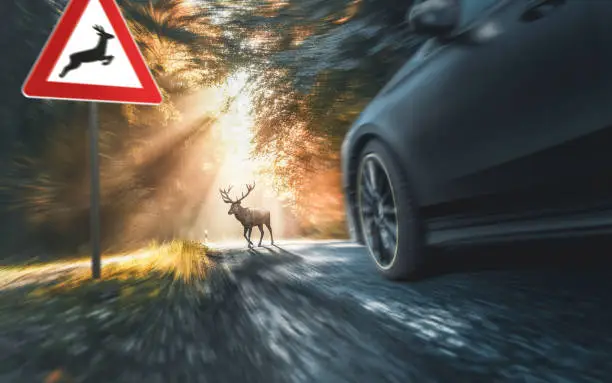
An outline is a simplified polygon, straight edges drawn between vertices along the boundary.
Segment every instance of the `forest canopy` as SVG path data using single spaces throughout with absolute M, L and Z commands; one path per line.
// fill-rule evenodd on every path
M 411 34 L 403 18 L 411 3 L 405 0 L 199 0 L 118 0 L 129 26 L 163 94 L 164 102 L 158 107 L 104 104 L 100 107 L 101 134 L 102 234 L 104 249 L 122 248 L 153 238 L 173 237 L 192 221 L 200 197 L 218 186 L 205 181 L 215 176 L 214 166 L 201 172 L 203 181 L 187 188 L 178 187 L 186 173 L 185 168 L 197 166 L 186 159 L 189 153 L 206 151 L 216 161 L 215 133 L 211 129 L 221 112 L 196 115 L 186 107 L 196 91 L 221 85 L 236 72 L 247 72 L 254 116 L 251 157 L 263 159 L 280 195 L 300 220 L 300 233 L 324 236 L 344 235 L 344 211 L 340 183 L 339 150 L 344 134 L 357 115 L 400 65 L 413 53 L 421 41 Z M 59 0 L 5 0 L 0 7 L 3 14 L 11 14 L 2 43 L 4 51 L 12 52 L 10 60 L 3 60 L 0 118 L 2 122 L 0 166 L 2 211 L 0 217 L 8 235 L 3 238 L 4 249 L 17 249 L 25 243 L 52 252 L 74 252 L 86 245 L 89 201 L 86 133 L 87 109 L 84 103 L 32 100 L 21 97 L 20 86 L 67 2 Z

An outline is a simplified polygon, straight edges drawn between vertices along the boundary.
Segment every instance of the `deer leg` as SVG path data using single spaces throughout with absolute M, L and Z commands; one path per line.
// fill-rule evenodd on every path
M 266 227 L 267 227 L 271 237 L 271 245 L 274 245 L 274 242 L 273 235 L 270 223 L 265 223 Z
M 71 60 L 69 64 L 64 67 L 62 71 L 59 75 L 60 78 L 63 78 L 68 72 L 77 68 L 80 66 L 80 63 L 75 61 Z
M 102 65 L 108 65 L 113 61 L 114 57 L 115 56 L 110 55 L 108 56 L 104 56 L 102 59 Z
M 248 235 L 249 247 L 254 247 L 254 245 L 250 238 L 251 238 L 252 231 L 252 227 L 253 226 L 249 227 L 248 231 Z
M 261 225 L 258 225 L 258 226 L 260 233 L 260 239 L 258 245 L 258 247 L 261 247 L 261 245 L 264 235 L 263 225 L 259 224 Z
M 250 240 L 248 236 L 247 237 L 248 227 L 245 226 L 244 228 L 244 232 L 243 235 L 246 240 L 247 240 L 249 246 L 250 248 Z

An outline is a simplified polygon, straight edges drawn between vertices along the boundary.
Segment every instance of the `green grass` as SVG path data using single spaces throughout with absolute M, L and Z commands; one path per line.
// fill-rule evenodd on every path
M 160 358 L 168 342 L 182 342 L 185 330 L 181 324 L 186 317 L 193 316 L 204 303 L 206 294 L 206 277 L 214 264 L 206 257 L 207 248 L 199 243 L 184 241 L 174 241 L 163 244 L 153 244 L 134 257 L 105 266 L 102 280 L 92 281 L 88 268 L 70 271 L 55 282 L 0 292 L 0 375 L 20 371 L 20 378 L 11 378 L 14 383 L 45 379 L 59 382 L 68 377 L 74 381 L 93 382 L 144 381 L 125 377 L 127 373 L 142 374 L 143 380 L 160 362 L 167 363 L 170 357 Z M 20 269 L 27 272 L 27 266 Z

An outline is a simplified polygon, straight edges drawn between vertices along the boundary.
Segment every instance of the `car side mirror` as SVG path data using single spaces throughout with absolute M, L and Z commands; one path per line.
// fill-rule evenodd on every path
M 426 0 L 413 6 L 406 16 L 406 20 L 412 28 L 415 34 L 434 36 L 444 36 L 448 35 L 456 28 L 459 23 L 460 11 L 460 7 L 459 0 Z

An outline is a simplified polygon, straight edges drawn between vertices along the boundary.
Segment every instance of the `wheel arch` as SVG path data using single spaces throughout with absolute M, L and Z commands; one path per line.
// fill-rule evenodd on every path
M 418 202 L 420 199 L 418 190 L 414 190 L 413 173 L 402 164 L 409 164 L 407 155 L 401 156 L 398 146 L 402 146 L 393 135 L 386 135 L 387 131 L 372 125 L 365 125 L 359 128 L 359 132 L 351 146 L 350 155 L 347 159 L 347 164 L 346 169 L 348 173 L 346 189 L 347 207 L 347 214 L 351 215 L 348 218 L 353 226 L 355 238 L 358 242 L 363 244 L 363 238 L 357 212 L 356 193 L 357 174 L 361 153 L 369 142 L 374 141 L 378 141 L 388 149 L 391 157 L 395 159 L 399 165 L 404 176 L 408 179 L 416 206 L 420 206 Z M 393 141 L 397 145 L 392 145 Z
M 347 204 L 346 208 L 347 212 L 347 219 L 354 238 L 359 244 L 365 244 L 361 228 L 361 224 L 357 214 L 356 187 L 357 179 L 356 174 L 358 170 L 360 155 L 367 143 L 373 140 L 381 140 L 380 135 L 371 132 L 367 132 L 360 135 L 355 141 L 350 151 L 350 156 L 346 159 L 347 163 L 346 170 L 348 171 L 346 189 L 346 194 Z

